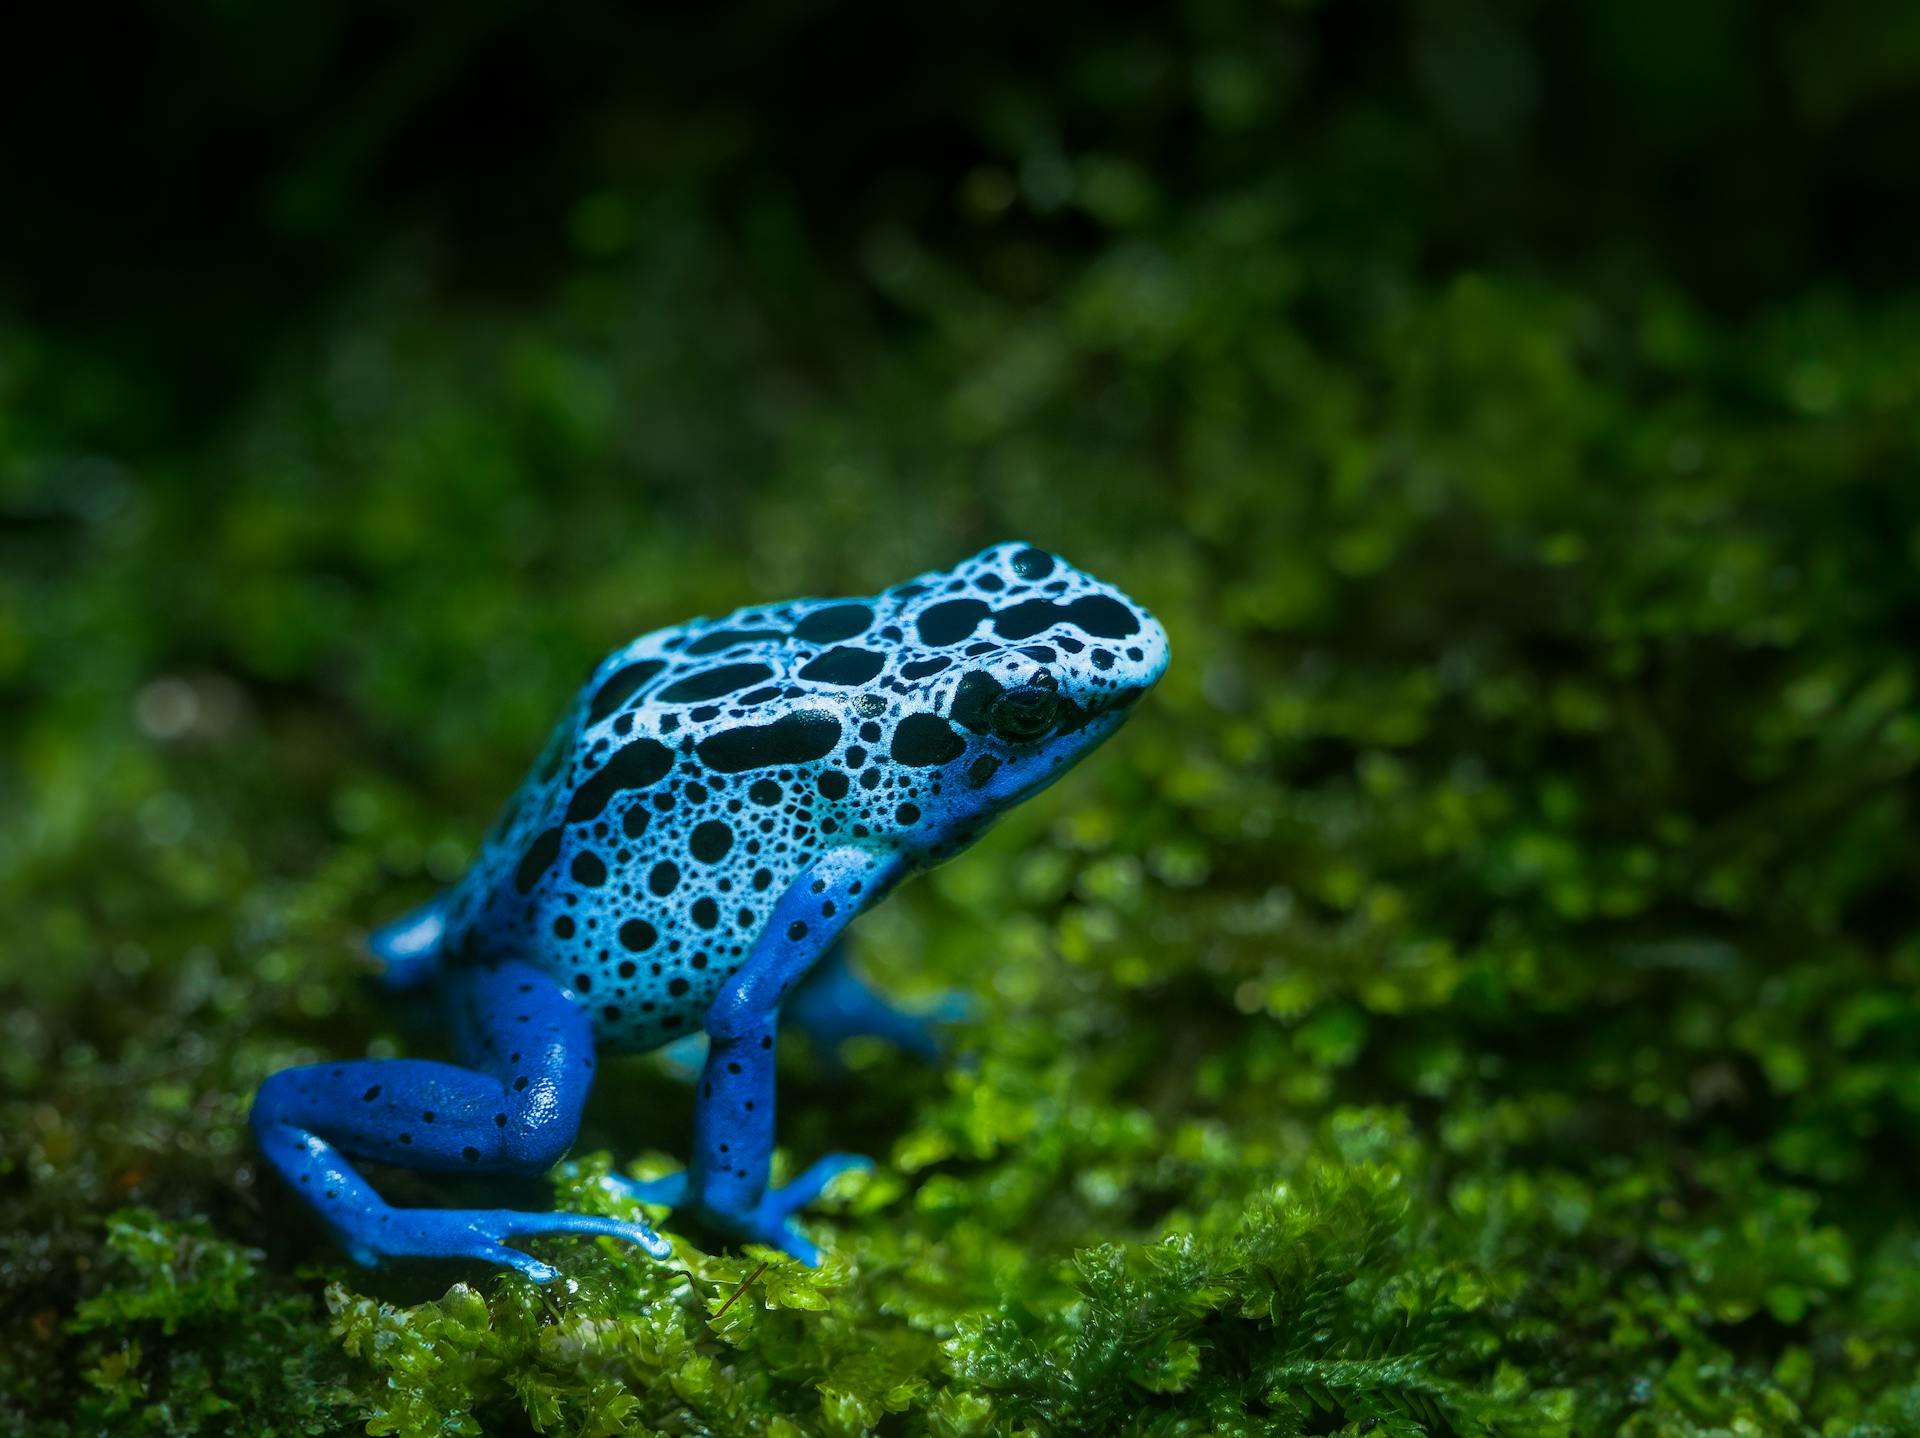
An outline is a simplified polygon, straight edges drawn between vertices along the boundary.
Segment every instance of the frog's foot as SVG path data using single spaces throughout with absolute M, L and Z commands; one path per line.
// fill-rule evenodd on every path
M 590 1234 L 624 1239 L 660 1260 L 671 1255 L 672 1246 L 643 1222 L 627 1222 L 600 1216 L 558 1212 L 538 1213 L 509 1210 L 449 1210 L 384 1208 L 339 1224 L 341 1236 L 354 1259 L 365 1266 L 378 1266 L 388 1260 L 410 1258 L 470 1258 L 514 1269 L 536 1282 L 545 1283 L 557 1276 L 557 1270 L 519 1249 L 508 1246 L 508 1239 L 559 1234 Z
M 874 1036 L 930 1062 L 940 1060 L 945 1050 L 936 1026 L 964 1021 L 976 1015 L 979 1007 L 969 996 L 952 990 L 945 994 L 930 1008 L 917 1012 L 904 1011 L 857 977 L 838 948 L 798 985 L 783 1005 L 782 1020 L 804 1032 L 829 1067 L 843 1069 L 838 1050 L 847 1039 Z
M 809 1266 L 819 1266 L 820 1249 L 796 1229 L 793 1214 L 816 1199 L 833 1180 L 845 1172 L 871 1170 L 872 1160 L 860 1155 L 841 1153 L 821 1158 L 785 1187 L 766 1189 L 754 1203 L 731 1206 L 692 1194 L 688 1174 L 683 1171 L 652 1180 L 637 1180 L 618 1175 L 604 1175 L 600 1181 L 612 1191 L 641 1202 L 694 1213 L 703 1223 L 738 1240 L 763 1244 L 782 1250 Z
M 867 995 L 873 1002 L 858 1008 L 806 1009 L 793 1020 L 813 1045 L 820 1065 L 837 1078 L 851 1074 L 841 1048 L 849 1039 L 873 1037 L 930 1064 L 953 1059 L 950 1037 L 940 1030 L 976 1018 L 980 1006 L 971 996 L 951 990 L 929 1008 L 915 1012 L 900 1009 L 876 995 Z

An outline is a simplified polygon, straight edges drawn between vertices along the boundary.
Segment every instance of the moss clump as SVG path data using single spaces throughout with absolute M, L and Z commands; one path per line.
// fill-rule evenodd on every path
M 260 71 L 319 106 L 311 133 L 258 88 L 183 85 L 209 127 L 256 115 L 290 146 L 267 254 L 308 253 L 313 292 L 270 323 L 235 233 L 210 218 L 197 234 L 236 287 L 186 331 L 171 320 L 172 262 L 104 329 L 51 301 L 0 334 L 0 980 L 0 1426 L 10 1433 L 537 1434 L 1920 1434 L 1920 1226 L 1906 1179 L 1920 1135 L 1920 833 L 1918 304 L 1878 269 L 1874 232 L 1793 231 L 1794 195 L 1824 194 L 1845 214 L 1902 62 L 1888 31 L 1739 14 L 1628 34 L 1611 4 L 1526 16 L 1434 4 L 1357 36 L 1337 8 L 1200 5 L 1167 29 L 1114 18 L 1095 44 L 1026 17 L 891 52 L 857 139 L 788 92 L 791 65 L 720 116 L 661 60 L 658 91 L 598 71 L 583 38 L 516 12 L 404 54 L 564 56 L 540 123 L 601 140 L 501 155 L 482 183 L 448 160 L 438 208 L 396 220 L 349 160 L 370 146 L 404 172 L 415 128 L 491 113 L 497 94 L 452 63 L 403 66 L 366 112 L 266 44 Z M 1150 603 L 1172 632 L 1174 669 L 1108 751 L 858 928 L 860 961 L 906 996 L 964 988 L 979 1004 L 945 1072 L 855 1046 L 844 1077 L 796 1044 L 782 1056 L 786 1159 L 853 1147 L 880 1158 L 811 1220 L 831 1254 L 817 1272 L 680 1233 L 672 1265 L 592 1240 L 543 1242 L 565 1279 L 545 1290 L 487 1270 L 354 1271 L 258 1166 L 243 1115 L 263 1074 L 323 1055 L 433 1052 L 431 1020 L 366 992 L 358 938 L 454 875 L 587 664 L 630 633 L 759 597 L 867 589 L 1014 535 L 1056 548 Z M 660 1172 L 685 1152 L 692 1094 L 659 1062 L 604 1075 L 572 1175 L 499 1194 L 514 1205 L 605 1206 L 600 1167 Z M 766 53 L 832 78 L 859 9 L 814 28 L 771 17 L 632 54 Z M 1659 177 L 1765 164 L 1764 182 L 1673 199 Z M 462 227 L 505 187 L 538 223 Z M 451 1203 L 454 1186 L 391 1175 L 396 1200 Z M 1703 234 L 1769 236 L 1720 265 Z M 951 105 L 912 80 L 957 76 Z

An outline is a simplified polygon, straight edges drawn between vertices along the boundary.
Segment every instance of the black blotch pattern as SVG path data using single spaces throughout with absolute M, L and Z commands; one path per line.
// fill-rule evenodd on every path
M 1054 561 L 1052 556 L 1043 551 L 1029 547 L 1015 554 L 1010 562 L 1015 573 L 1024 579 L 1037 580 L 1046 578 L 1054 569 Z
M 772 677 L 773 671 L 769 666 L 759 663 L 741 663 L 720 666 L 690 675 L 666 687 L 658 695 L 660 702 L 687 703 L 711 700 L 763 682 Z
M 1005 692 L 1004 686 L 986 672 L 977 670 L 965 675 L 957 687 L 950 711 L 951 720 L 977 733 L 985 733 L 990 726 L 990 715 L 994 704 Z
M 689 656 L 702 656 L 720 651 L 742 643 L 769 641 L 785 641 L 785 634 L 776 630 L 719 630 L 707 634 L 687 645 L 684 653 Z
M 799 679 L 843 686 L 855 686 L 870 682 L 885 667 L 886 657 L 882 654 L 857 647 L 841 646 L 827 651 L 806 664 L 798 673 Z
M 1020 681 L 970 671 L 1000 655 L 1045 671 L 1077 661 L 1092 680 L 1087 710 L 1062 702 L 1052 732 L 1062 736 L 1131 699 L 1122 667 L 1141 660 L 1145 617 L 1124 601 L 1104 597 L 1048 553 L 1011 545 L 927 582 L 900 586 L 878 600 L 797 601 L 738 612 L 731 621 L 667 631 L 606 663 L 544 753 L 534 778 L 489 837 L 484 899 L 457 897 L 449 921 L 463 930 L 453 942 L 477 960 L 506 948 L 537 954 L 572 993 L 590 995 L 595 1016 L 617 1026 L 609 1040 L 643 1046 L 688 1031 L 769 920 L 768 902 L 828 844 L 918 833 L 938 816 L 937 858 L 971 842 L 1005 760 L 968 732 L 1023 741 L 1003 711 L 1029 688 L 1056 687 L 1048 676 Z M 1042 757 L 1061 767 L 1079 756 L 1064 742 Z M 514 900 L 513 878 L 529 898 L 552 886 L 544 901 Z
M 817 611 L 801 620 L 793 629 L 794 637 L 811 643 L 830 643 L 851 638 L 864 632 L 873 622 L 873 612 L 867 605 L 854 603 L 837 605 Z
M 694 858 L 704 863 L 713 864 L 724 858 L 730 850 L 734 841 L 733 830 L 726 823 L 716 820 L 707 820 L 696 826 L 690 838 L 689 849 Z
M 1111 639 L 1124 638 L 1137 632 L 1140 626 L 1137 616 L 1125 605 L 1105 595 L 1088 595 L 1065 604 L 1041 599 L 1028 600 L 1000 611 L 994 616 L 993 629 L 1004 638 L 1017 641 L 1029 638 L 1059 623 L 1070 623 L 1091 636 Z
M 627 665 L 611 674 L 601 685 L 590 702 L 587 720 L 588 725 L 592 725 L 617 709 L 640 687 L 665 668 L 664 661 L 648 660 Z
M 1136 634 L 1141 627 L 1138 615 L 1125 604 L 1104 595 L 1084 596 L 1068 606 L 1070 621 L 1085 633 L 1093 637 L 1122 638 Z
M 652 739 L 638 738 L 613 753 L 601 768 L 576 788 L 566 812 L 566 822 L 575 823 L 597 818 L 615 793 L 650 786 L 666 775 L 672 764 L 672 755 L 665 746 Z
M 750 726 L 744 725 L 720 731 L 699 742 L 696 750 L 702 762 L 721 773 L 737 773 L 773 765 L 810 762 L 830 752 L 840 740 L 841 723 L 826 712 L 803 711 L 787 715 L 767 725 Z
M 515 886 L 521 894 L 528 893 L 557 858 L 563 831 L 558 826 L 541 832 L 529 845 L 515 871 Z
M 965 741 L 946 720 L 936 715 L 914 714 L 903 719 L 894 732 L 890 753 L 895 761 L 911 767 L 930 767 L 951 761 L 965 751 Z
M 969 636 L 982 619 L 991 611 L 984 601 L 969 598 L 947 601 L 930 607 L 919 616 L 917 627 L 922 643 L 932 647 L 941 647 L 955 643 Z

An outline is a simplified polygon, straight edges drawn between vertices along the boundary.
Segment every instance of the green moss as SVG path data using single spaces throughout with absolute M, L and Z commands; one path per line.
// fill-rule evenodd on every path
M 1427 88 L 1332 66 L 1346 41 L 1325 13 L 1194 6 L 1180 31 L 1084 51 L 1070 71 L 974 58 L 939 207 L 905 182 L 841 229 L 807 206 L 838 172 L 785 165 L 775 127 L 660 119 L 674 184 L 609 165 L 552 203 L 536 292 L 475 282 L 444 227 L 361 263 L 194 427 L 155 418 L 151 388 L 175 382 L 141 352 L 44 321 L 0 336 L 0 979 L 0 1428 L 55 1433 L 702 1434 L 1920 1434 L 1920 1230 L 1906 1178 L 1920 1133 L 1916 614 L 1920 616 L 1920 309 L 1910 293 L 1827 282 L 1813 252 L 1776 258 L 1736 304 L 1624 178 L 1597 177 L 1622 246 L 1595 254 L 1524 226 L 1530 196 L 1574 206 L 1549 152 L 1503 148 L 1448 76 L 1451 5 L 1389 29 Z M 906 996 L 964 987 L 980 1005 L 944 1072 L 855 1045 L 842 1081 L 797 1044 L 782 1056 L 785 1160 L 862 1148 L 882 1161 L 820 1206 L 821 1270 L 679 1234 L 668 1265 L 596 1239 L 541 1243 L 565 1279 L 546 1289 L 477 1268 L 361 1273 L 259 1169 L 243 1116 L 263 1074 L 322 1055 L 434 1052 L 431 1021 L 364 988 L 360 936 L 455 874 L 587 664 L 631 633 L 760 597 L 867 589 L 1015 535 L 1057 548 L 1150 604 L 1171 630 L 1175 665 L 1123 735 L 1071 779 L 861 924 L 861 962 Z M 691 1092 L 645 1060 L 604 1075 L 561 1206 L 613 1211 L 593 1172 L 662 1172 L 685 1153 Z M 1606 144 L 1657 170 L 1688 145 L 1635 108 L 1609 6 L 1589 6 L 1606 113 L 1642 116 Z M 1703 18 L 1657 75 L 1748 119 Z M 1837 116 L 1880 83 L 1816 27 L 1801 75 Z M 1526 240 L 1452 211 L 1417 177 L 1466 154 L 1473 193 Z M 1574 65 L 1539 18 L 1497 24 L 1544 85 Z M 383 1174 L 397 1201 L 450 1203 L 453 1186 Z M 1769 191 L 1750 198 L 1748 234 L 1779 215 Z

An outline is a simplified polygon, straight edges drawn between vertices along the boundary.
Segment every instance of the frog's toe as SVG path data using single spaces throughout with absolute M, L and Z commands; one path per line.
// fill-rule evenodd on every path
M 899 1027 L 891 1036 L 902 1050 L 930 1062 L 936 1062 L 951 1056 L 951 1036 L 941 1031 L 953 1026 L 975 1022 L 981 1016 L 982 1006 L 976 996 L 960 990 L 947 990 L 929 1007 L 910 1013 L 901 1013 Z
M 767 1192 L 751 1215 L 734 1225 L 744 1238 L 780 1249 L 811 1267 L 817 1267 L 821 1257 L 819 1248 L 796 1227 L 792 1216 L 817 1198 L 834 1179 L 847 1172 L 871 1170 L 873 1160 L 857 1154 L 831 1154 L 812 1165 L 790 1184 Z
M 781 1188 L 770 1191 L 763 1200 L 763 1207 L 770 1205 L 783 1217 L 814 1201 L 834 1179 L 847 1172 L 871 1170 L 874 1166 L 873 1160 L 863 1155 L 848 1153 L 835 1153 L 818 1160 L 792 1182 Z
M 682 1170 L 655 1179 L 641 1180 L 614 1173 L 600 1175 L 597 1180 L 603 1188 L 624 1198 L 646 1204 L 663 1206 L 669 1209 L 677 1209 L 685 1203 L 688 1191 L 687 1173 Z
M 984 1013 L 984 1006 L 977 995 L 965 990 L 951 989 L 942 992 L 931 1006 L 919 1016 L 926 1022 L 940 1024 L 970 1023 L 978 1021 Z
M 685 1170 L 650 1180 L 638 1180 L 616 1174 L 599 1175 L 599 1181 L 608 1191 L 644 1203 L 661 1205 L 674 1210 L 686 1209 L 717 1230 L 741 1241 L 760 1243 L 780 1249 L 812 1267 L 819 1265 L 820 1250 L 796 1228 L 792 1216 L 818 1198 L 834 1179 L 847 1172 L 871 1170 L 874 1161 L 860 1154 L 837 1153 L 821 1158 L 785 1187 L 765 1191 L 753 1206 L 738 1211 L 702 1198 L 694 1192 Z
M 817 1268 L 821 1261 L 821 1249 L 798 1230 L 792 1219 L 783 1220 L 759 1235 L 753 1240 L 780 1250 L 810 1268 Z
M 509 1239 L 564 1234 L 611 1236 L 634 1244 L 656 1259 L 671 1256 L 671 1245 L 644 1223 L 622 1221 L 595 1215 L 554 1212 L 536 1213 L 507 1210 L 392 1210 L 382 1214 L 362 1240 L 351 1245 L 355 1259 L 370 1266 L 395 1258 L 462 1258 L 482 1261 L 517 1270 L 537 1282 L 546 1282 L 557 1276 L 557 1270 L 507 1243 Z
M 671 1243 L 642 1221 L 626 1221 L 595 1215 L 559 1212 L 529 1213 L 506 1211 L 503 1237 L 520 1237 L 553 1234 L 588 1234 L 618 1238 L 638 1246 L 653 1258 L 662 1259 L 670 1257 L 673 1251 Z

